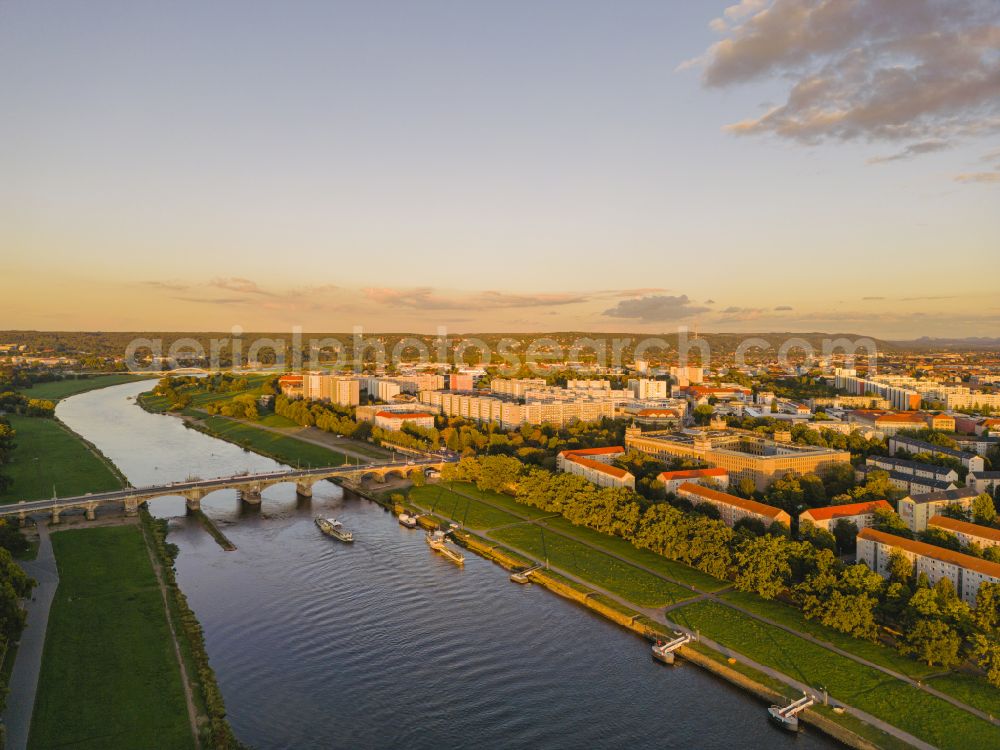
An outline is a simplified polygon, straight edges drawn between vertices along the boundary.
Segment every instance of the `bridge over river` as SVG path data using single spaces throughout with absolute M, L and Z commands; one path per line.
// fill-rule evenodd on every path
M 99 506 L 122 504 L 128 515 L 136 514 L 140 504 L 159 497 L 170 496 L 184 496 L 189 510 L 199 510 L 202 498 L 214 491 L 224 489 L 235 489 L 242 501 L 251 504 L 260 504 L 263 490 L 273 485 L 288 482 L 295 482 L 297 495 L 311 498 L 313 485 L 317 482 L 337 478 L 352 478 L 360 480 L 369 477 L 380 479 L 393 475 L 405 478 L 412 470 L 442 469 L 445 464 L 458 460 L 453 457 L 426 456 L 400 461 L 286 470 L 252 474 L 246 473 L 208 479 L 194 478 L 162 485 L 139 487 L 126 487 L 122 489 L 70 497 L 28 501 L 0 506 L 0 517 L 17 516 L 22 523 L 32 514 L 51 513 L 53 523 L 58 522 L 61 513 L 73 510 L 83 510 L 88 519 L 93 519 Z

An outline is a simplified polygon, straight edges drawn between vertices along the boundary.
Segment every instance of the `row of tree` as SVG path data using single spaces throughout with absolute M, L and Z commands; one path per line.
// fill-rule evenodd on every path
M 445 480 L 473 482 L 481 489 L 508 493 L 521 503 L 565 516 L 572 523 L 624 538 L 637 546 L 689 565 L 721 579 L 730 579 L 736 588 L 770 599 L 780 596 L 800 607 L 806 617 L 858 638 L 876 641 L 885 626 L 907 634 L 894 642 L 897 648 L 930 664 L 953 666 L 970 657 L 976 659 L 994 684 L 1000 686 L 1000 647 L 996 639 L 1000 613 L 1000 586 L 983 585 L 974 609 L 963 603 L 946 578 L 932 588 L 924 575 L 916 576 L 913 564 L 900 553 L 894 553 L 890 562 L 891 575 L 886 580 L 862 564 L 844 564 L 829 550 L 779 534 L 756 535 L 747 529 L 733 529 L 703 514 L 687 512 L 666 502 L 650 503 L 627 488 L 598 488 L 577 475 L 555 474 L 502 455 L 465 459 L 444 469 Z

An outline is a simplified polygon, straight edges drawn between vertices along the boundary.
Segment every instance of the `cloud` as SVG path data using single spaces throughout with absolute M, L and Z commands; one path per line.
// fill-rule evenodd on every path
M 269 296 L 274 296 L 273 294 L 261 289 L 256 283 L 251 280 L 239 277 L 232 277 L 226 278 L 218 277 L 213 279 L 209 282 L 209 286 L 240 293 L 248 293 Z
M 558 306 L 586 302 L 588 297 L 577 294 L 553 294 L 519 295 L 490 291 L 453 297 L 447 297 L 437 294 L 429 286 L 411 289 L 369 288 L 362 291 L 367 298 L 380 304 L 394 305 L 427 310 L 523 308 Z
M 785 305 L 780 305 L 782 306 L 778 306 L 774 307 L 774 311 L 792 311 L 793 307 Z
M 896 153 L 890 155 L 873 157 L 867 160 L 869 164 L 877 164 L 910 159 L 921 154 L 930 153 L 947 149 L 952 145 L 946 141 L 940 140 L 929 140 L 908 145 L 902 150 Z
M 994 171 L 990 172 L 981 172 L 960 174 L 953 177 L 954 181 L 967 184 L 976 183 L 984 183 L 988 184 L 995 183 L 1000 183 L 1000 171 Z
M 152 281 L 141 281 L 142 285 L 161 290 L 174 291 L 184 291 L 190 288 L 187 284 L 176 282 Z
M 713 299 L 707 299 L 709 300 L 705 300 L 704 304 L 709 305 L 717 304 L 715 303 L 717 302 Z
M 762 115 L 730 125 L 727 130 L 739 135 L 768 134 L 804 143 L 859 140 L 916 141 L 887 161 L 940 149 L 925 144 L 942 144 L 958 138 L 1000 131 L 1000 33 L 1000 5 L 993 0 L 775 0 L 756 2 L 746 0 L 730 7 L 711 26 L 724 35 L 699 58 L 706 87 L 721 87 L 775 79 L 788 82 L 787 99 Z
M 175 296 L 173 299 L 186 302 L 216 305 L 230 305 L 245 304 L 252 301 L 246 298 L 203 298 L 184 296 Z
M 635 319 L 645 322 L 662 322 L 679 320 L 709 311 L 709 308 L 698 306 L 692 303 L 686 295 L 673 296 L 669 295 L 651 295 L 635 299 L 622 300 L 614 307 L 604 311 L 603 315 L 610 317 Z
M 866 296 L 861 298 L 863 299 L 862 300 L 866 301 L 883 300 L 887 299 L 883 296 Z
M 902 301 L 925 301 L 948 300 L 957 298 L 957 295 L 943 295 L 941 296 L 923 296 L 905 297 L 899 299 Z

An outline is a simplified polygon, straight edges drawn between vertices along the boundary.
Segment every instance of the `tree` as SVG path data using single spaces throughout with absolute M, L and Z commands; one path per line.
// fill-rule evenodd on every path
M 895 582 L 908 586 L 913 582 L 914 571 L 915 567 L 913 562 L 903 553 L 899 550 L 894 550 L 890 553 L 887 565 L 889 574 L 888 578 L 891 582 Z
M 996 521 L 997 515 L 996 507 L 992 498 L 987 493 L 983 493 L 973 499 L 971 506 L 972 517 L 976 524 L 991 525 Z
M 856 545 L 856 538 L 859 530 L 855 522 L 841 517 L 834 525 L 832 533 L 836 543 L 837 550 L 843 553 L 854 549 Z
M 912 538 L 913 534 L 895 511 L 882 507 L 877 507 L 874 512 L 874 517 L 872 527 L 881 531 L 908 538 Z
M 693 411 L 693 417 L 697 425 L 705 425 L 709 423 L 714 412 L 712 405 L 703 404 L 696 407 Z
M 995 687 L 1000 687 L 1000 642 L 980 634 L 975 634 L 971 640 L 972 652 L 977 660 L 978 665 L 985 671 L 988 682 Z
M 752 591 L 765 599 L 772 599 L 783 591 L 791 574 L 791 568 L 789 564 L 789 551 L 786 541 L 782 538 L 770 536 L 745 538 L 738 546 L 734 556 L 736 570 L 735 585 L 740 591 Z
M 975 607 L 972 614 L 974 623 L 977 629 L 988 634 L 993 633 L 1000 625 L 1000 584 L 984 582 L 980 586 L 977 594 Z
M 957 666 L 961 661 L 959 654 L 961 639 L 958 633 L 948 623 L 935 619 L 918 619 L 904 637 L 901 646 L 901 651 L 912 655 L 931 666 L 939 664 L 947 668 Z

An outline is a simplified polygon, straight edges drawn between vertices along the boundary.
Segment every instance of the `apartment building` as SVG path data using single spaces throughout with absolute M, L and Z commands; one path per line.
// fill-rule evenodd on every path
M 631 392 L 633 398 L 642 400 L 651 399 L 665 399 L 669 397 L 668 384 L 666 380 L 659 380 L 644 378 L 639 379 L 630 379 L 628 382 L 628 388 Z
M 876 510 L 880 509 L 892 511 L 892 506 L 885 500 L 874 501 L 830 506 L 808 509 L 799 514 L 800 527 L 804 522 L 810 522 L 814 526 L 832 532 L 838 521 L 843 520 L 853 522 L 859 530 L 871 526 L 874 522 Z
M 281 393 L 289 398 L 301 398 L 303 395 L 303 375 L 299 374 L 287 374 L 279 377 L 278 383 Z
M 865 465 L 857 468 L 855 472 L 856 480 L 860 482 L 867 482 L 873 472 L 884 472 L 888 474 L 889 481 L 893 487 L 911 495 L 925 494 L 955 489 L 956 485 L 954 481 L 940 480 L 934 478 L 918 477 L 911 474 L 905 474 L 894 470 L 884 469 L 869 465 Z
M 890 376 L 880 376 L 871 379 L 859 377 L 856 370 L 851 368 L 836 368 L 834 375 L 834 384 L 837 389 L 847 391 L 850 395 L 865 396 L 873 395 L 886 400 L 894 408 L 900 410 L 914 410 L 919 408 L 921 403 L 921 394 L 914 389 L 913 385 L 917 382 L 912 379 Z
M 374 416 L 374 425 L 385 430 L 400 431 L 406 423 L 421 428 L 432 429 L 435 425 L 433 415 L 426 412 L 404 412 L 378 411 Z
M 682 485 L 686 483 L 698 484 L 703 486 L 707 486 L 726 491 L 729 487 L 729 474 L 725 469 L 714 467 L 707 468 L 661 472 L 656 479 L 664 484 L 665 492 L 675 494 Z
M 983 548 L 1000 545 L 1000 529 L 980 525 L 940 515 L 935 515 L 928 522 L 928 528 L 937 528 L 955 535 L 964 547 L 974 543 Z
M 970 472 L 967 477 L 967 485 L 975 488 L 978 494 L 986 493 L 995 494 L 1000 486 L 1000 471 L 980 471 L 976 472 Z
M 561 471 L 565 470 L 563 463 L 571 457 L 581 457 L 607 464 L 610 464 L 619 458 L 625 455 L 625 448 L 622 446 L 608 446 L 584 449 L 571 449 L 560 451 L 557 455 L 557 469 Z
M 805 473 L 815 472 L 833 464 L 850 462 L 850 452 L 817 447 L 778 442 L 752 432 L 737 430 L 662 432 L 643 433 L 639 428 L 627 428 L 625 446 L 664 459 L 675 457 L 691 458 L 726 470 L 730 476 L 730 482 L 736 482 L 745 477 L 752 479 L 759 490 L 766 490 L 772 481 L 790 471 Z
M 917 478 L 935 480 L 939 482 L 949 483 L 956 482 L 959 478 L 958 474 L 954 469 L 890 456 L 871 456 L 866 459 L 866 465 L 891 472 L 907 475 Z
M 890 454 L 895 456 L 897 452 L 902 450 L 914 454 L 928 454 L 935 457 L 944 457 L 956 459 L 970 471 L 978 472 L 984 469 L 984 458 L 974 453 L 970 453 L 941 446 L 913 438 L 897 435 L 889 438 L 888 445 Z
M 917 532 L 925 530 L 930 518 L 941 513 L 944 509 L 951 505 L 956 505 L 968 512 L 971 508 L 973 500 L 980 494 L 973 486 L 957 489 L 940 491 L 923 494 L 909 495 L 899 501 L 899 515 L 911 531 Z
M 669 370 L 670 377 L 680 386 L 684 386 L 703 383 L 704 378 L 704 371 L 702 367 L 689 366 L 677 367 L 672 366 Z
M 634 489 L 635 485 L 635 477 L 630 472 L 594 459 L 570 453 L 564 460 L 561 469 L 562 471 L 580 476 L 601 487 L 625 488 Z
M 775 521 L 790 526 L 790 515 L 779 508 L 751 500 L 738 497 L 690 482 L 686 482 L 680 485 L 676 493 L 678 497 L 686 499 L 695 505 L 708 503 L 718 508 L 722 521 L 731 527 L 744 518 L 749 518 L 761 521 L 765 527 L 770 527 Z
M 526 391 L 533 388 L 545 388 L 547 384 L 544 378 L 524 378 L 514 379 L 494 378 L 490 383 L 490 390 L 496 394 L 508 395 L 517 398 L 523 398 Z
M 901 553 L 914 564 L 916 574 L 924 573 L 932 586 L 945 577 L 950 580 L 961 599 L 973 607 L 982 582 L 1000 583 L 1000 564 L 995 563 L 933 545 L 897 536 L 867 527 L 858 534 L 857 541 L 856 561 L 865 563 L 869 568 L 884 577 L 888 577 L 890 555 L 895 551 Z
M 360 402 L 360 380 L 352 376 L 343 376 L 326 372 L 308 372 L 303 374 L 302 389 L 302 397 L 306 399 L 323 401 L 344 406 L 357 406 Z

